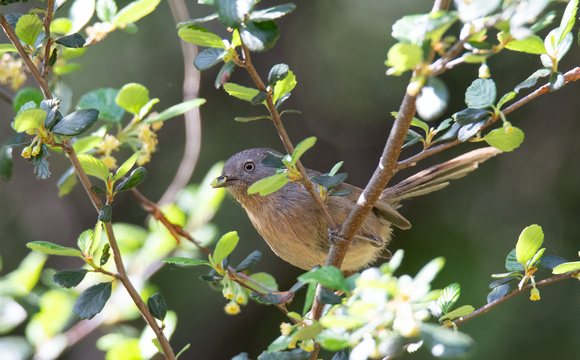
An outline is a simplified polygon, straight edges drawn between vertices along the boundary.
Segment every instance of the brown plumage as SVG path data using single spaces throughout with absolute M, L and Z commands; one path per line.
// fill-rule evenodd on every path
M 268 153 L 281 154 L 269 148 L 255 148 L 242 151 L 232 156 L 225 164 L 221 176 L 214 180 L 212 187 L 225 187 L 242 206 L 246 211 L 253 225 L 275 253 L 284 260 L 307 271 L 315 266 L 324 264 L 330 245 L 328 231 L 328 225 L 320 209 L 306 189 L 301 184 L 289 183 L 274 193 L 264 196 L 246 193 L 248 189 L 254 182 L 275 174 L 277 170 L 262 163 Z M 379 257 L 391 239 L 392 225 L 406 230 L 412 226 L 396 209 L 400 200 L 430 192 L 446 186 L 449 179 L 461 177 L 474 170 L 479 163 L 501 151 L 491 148 L 485 148 L 473 151 L 450 161 L 423 171 L 393 187 L 385 190 L 364 222 L 348 251 L 341 270 L 354 271 L 367 267 Z M 330 196 L 327 202 L 330 214 L 338 225 L 343 223 L 360 195 L 361 189 L 346 183 L 342 183 L 335 188 L 339 190 L 353 190 L 350 194 L 343 196 Z M 306 169 L 309 177 L 318 176 L 322 174 L 314 170 Z

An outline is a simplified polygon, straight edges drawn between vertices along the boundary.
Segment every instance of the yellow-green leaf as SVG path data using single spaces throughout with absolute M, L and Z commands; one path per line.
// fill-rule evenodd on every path
M 28 109 L 18 114 L 12 124 L 13 129 L 18 132 L 22 132 L 26 131 L 30 129 L 34 129 L 41 128 L 43 124 L 47 114 L 45 110 L 39 109 Z
M 113 16 L 112 21 L 113 25 L 117 27 L 122 26 L 126 24 L 133 23 L 137 21 L 152 12 L 157 6 L 160 2 L 160 0 L 138 0 L 131 3 L 120 10 Z
M 17 23 L 15 30 L 16 35 L 24 42 L 29 45 L 34 47 L 34 44 L 37 38 L 43 29 L 43 25 L 39 17 L 35 15 L 28 14 L 20 17 Z
M 149 96 L 149 92 L 147 88 L 140 84 L 136 83 L 130 83 L 123 86 L 120 90 L 117 96 L 116 100 L 117 104 L 127 111 L 133 114 L 137 115 L 140 111 L 150 100 Z
M 526 264 L 528 260 L 532 258 L 540 248 L 543 242 L 544 236 L 541 226 L 534 224 L 525 228 L 521 233 L 519 237 L 518 241 L 516 245 L 516 255 L 517 261 L 523 264 Z

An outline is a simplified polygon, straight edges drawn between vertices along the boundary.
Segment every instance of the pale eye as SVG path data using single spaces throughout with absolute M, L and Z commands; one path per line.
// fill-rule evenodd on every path
M 255 164 L 252 162 L 246 162 L 244 165 L 244 169 L 248 172 L 253 172 L 255 169 Z

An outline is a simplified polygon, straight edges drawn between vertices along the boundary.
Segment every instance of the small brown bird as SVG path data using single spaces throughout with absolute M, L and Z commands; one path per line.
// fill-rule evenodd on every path
M 282 155 L 269 148 L 254 148 L 239 152 L 228 159 L 223 168 L 222 175 L 211 182 L 214 188 L 225 187 L 246 211 L 253 225 L 275 253 L 284 260 L 297 267 L 308 270 L 317 265 L 323 265 L 330 247 L 328 225 L 320 209 L 306 189 L 300 184 L 290 182 L 277 191 L 268 195 L 248 194 L 248 188 L 256 181 L 274 175 L 277 169 L 261 163 L 269 154 Z M 461 177 L 476 169 L 478 164 L 501 152 L 497 149 L 488 147 L 472 151 L 449 161 L 422 171 L 396 185 L 385 190 L 364 222 L 347 253 L 342 266 L 342 271 L 355 271 L 367 267 L 379 257 L 391 239 L 392 225 L 402 229 L 408 229 L 412 225 L 397 210 L 400 200 L 428 193 L 446 186 L 448 180 Z M 331 215 L 337 224 L 343 223 L 362 192 L 360 188 L 342 182 L 335 190 L 352 190 L 350 194 L 343 196 L 329 196 L 327 203 Z M 320 172 L 306 168 L 308 177 L 321 176 Z

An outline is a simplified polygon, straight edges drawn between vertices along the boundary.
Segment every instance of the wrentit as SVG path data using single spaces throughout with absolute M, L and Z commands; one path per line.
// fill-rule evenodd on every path
M 317 265 L 323 265 L 330 247 L 328 224 L 319 207 L 309 193 L 301 184 L 290 182 L 277 191 L 268 195 L 248 194 L 247 190 L 256 181 L 274 175 L 277 169 L 261 163 L 269 153 L 281 155 L 278 151 L 267 148 L 254 148 L 239 152 L 227 160 L 222 171 L 222 175 L 212 182 L 213 188 L 224 187 L 239 202 L 246 211 L 253 225 L 275 253 L 284 260 L 297 267 L 308 270 Z M 449 161 L 422 171 L 383 192 L 359 230 L 348 250 L 341 269 L 345 271 L 356 271 L 367 267 L 377 259 L 385 249 L 391 238 L 393 225 L 402 229 L 408 229 L 412 224 L 397 211 L 400 200 L 428 193 L 440 189 L 448 184 L 447 180 L 461 177 L 476 169 L 479 163 L 501 152 L 493 148 L 482 148 L 468 153 Z M 329 212 L 337 224 L 343 223 L 362 192 L 360 188 L 343 182 L 336 187 L 337 190 L 352 190 L 350 194 L 342 196 L 329 196 L 327 203 Z M 308 177 L 321 176 L 320 172 L 306 168 Z

